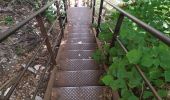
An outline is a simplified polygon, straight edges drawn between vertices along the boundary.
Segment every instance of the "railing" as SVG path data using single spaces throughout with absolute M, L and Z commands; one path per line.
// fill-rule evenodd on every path
M 128 51 L 119 38 L 118 38 L 121 27 L 124 17 L 126 17 L 134 22 L 148 32 L 163 42 L 169 46 L 170 46 L 170 38 L 164 35 L 164 34 L 150 26 L 138 19 L 132 15 L 128 13 L 122 9 L 113 4 L 111 1 L 107 0 L 100 0 L 100 5 L 98 17 L 98 20 L 96 20 L 97 24 L 96 33 L 97 38 L 100 32 L 101 32 L 100 27 L 102 16 L 103 3 L 105 2 L 106 3 L 110 6 L 117 10 L 120 14 L 118 18 L 117 23 L 115 27 L 114 32 L 110 27 L 110 31 L 113 33 L 113 37 L 112 40 L 110 44 L 110 47 L 113 47 L 114 46 L 116 41 L 117 41 L 123 50 L 127 53 Z M 158 100 L 162 100 L 162 98 L 160 97 L 155 89 L 147 78 L 144 73 L 141 69 L 139 65 L 135 65 L 136 68 L 140 75 L 143 79 L 145 82 L 149 87 L 152 92 L 157 99 Z M 92 9 L 92 23 L 96 22 L 95 21 L 96 16 L 95 15 L 96 4 L 96 0 L 93 0 L 92 7 L 93 11 Z
M 33 100 L 35 100 L 35 97 L 38 91 L 38 90 L 42 83 L 45 75 L 45 72 L 50 72 L 55 66 L 56 68 L 56 63 L 55 59 L 58 52 L 58 48 L 59 48 L 62 37 L 63 37 L 65 24 L 67 22 L 67 18 L 66 13 L 64 17 L 62 15 L 61 17 L 60 6 L 61 4 L 57 1 L 59 0 L 53 0 L 43 7 L 37 11 L 31 14 L 30 17 L 27 18 L 23 21 L 19 23 L 13 27 L 6 31 L 2 33 L 1 34 L 0 38 L 0 42 L 2 42 L 6 39 L 13 34 L 16 34 L 16 31 L 23 27 L 25 25 L 34 18 L 36 18 L 38 24 L 40 28 L 41 33 L 43 38 L 42 42 L 40 44 L 32 57 L 26 65 L 26 67 L 16 76 L 11 79 L 2 86 L 0 87 L 0 91 L 1 90 L 6 87 L 9 83 L 12 84 L 10 89 L 6 95 L 0 98 L 0 99 L 7 100 L 9 99 L 13 92 L 16 88 L 27 70 L 32 64 L 34 62 L 35 58 L 39 53 L 44 43 L 46 44 L 47 49 L 49 53 L 48 57 L 47 58 L 47 62 L 45 70 L 44 69 L 40 76 L 40 79 L 37 86 L 33 96 L 32 99 Z M 42 13 L 52 5 L 53 4 L 55 4 L 57 8 L 57 19 L 53 23 L 47 33 L 43 21 L 43 16 L 41 16 Z M 56 35 L 53 39 L 54 42 L 51 46 L 48 35 L 51 31 L 54 26 L 54 25 L 57 21 L 59 19 L 60 31 L 57 36 Z M 63 0 L 64 7 L 65 13 L 67 8 L 67 4 L 65 2 L 65 0 Z

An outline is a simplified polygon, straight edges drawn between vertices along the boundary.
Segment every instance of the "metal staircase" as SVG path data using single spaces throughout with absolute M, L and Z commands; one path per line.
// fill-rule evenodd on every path
M 100 65 L 96 64 L 94 60 L 92 58 L 92 54 L 96 48 L 97 46 L 95 38 L 92 32 L 91 31 L 91 10 L 87 7 L 72 7 L 68 9 L 68 23 L 66 31 L 64 35 L 64 37 L 61 43 L 61 46 L 58 53 L 57 61 L 59 68 L 59 69 L 56 73 L 56 75 L 51 97 L 52 100 L 104 100 L 105 96 L 104 95 L 107 90 L 106 86 L 101 86 L 100 81 L 99 83 L 100 78 L 104 71 L 100 67 Z

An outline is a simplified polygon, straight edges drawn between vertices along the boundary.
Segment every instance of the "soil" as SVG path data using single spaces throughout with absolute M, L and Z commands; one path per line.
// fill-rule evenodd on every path
M 0 43 L 0 87 L 14 77 L 18 75 L 24 68 L 30 59 L 34 54 L 42 39 L 37 23 L 35 19 L 34 19 L 24 26 L 13 35 L 4 41 Z M 42 73 L 45 68 L 45 67 L 47 60 L 47 53 L 48 55 L 46 48 L 42 48 L 35 60 L 35 61 L 31 67 L 27 70 L 24 76 L 17 87 L 16 88 L 11 97 L 10 100 L 30 100 L 32 97 L 38 84 L 40 78 L 40 74 Z M 35 9 L 30 1 L 33 1 L 31 0 L 13 0 L 9 2 L 10 1 L 8 0 L 2 1 L 4 0 L 0 1 L 0 35 L 7 30 L 14 26 L 28 17 L 34 10 Z M 36 100 L 41 100 L 43 97 L 48 78 L 48 74 L 47 74 L 42 85 L 41 86 L 36 97 Z M 4 89 L 0 90 L 0 96 L 2 96 L 6 94 L 10 88 L 12 86 L 8 85 Z M 53 31 L 57 31 L 58 29 L 56 24 L 55 27 L 52 32 L 51 31 L 50 37 L 54 37 L 52 35 L 57 34 Z M 49 21 L 45 21 L 45 25 L 47 29 L 48 30 L 50 23 L 47 22 Z M 45 47 L 45 45 L 42 46 Z

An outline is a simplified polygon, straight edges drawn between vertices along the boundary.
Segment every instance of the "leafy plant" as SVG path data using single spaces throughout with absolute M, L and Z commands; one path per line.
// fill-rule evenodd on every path
M 104 84 L 110 87 L 114 90 L 118 90 L 120 94 L 122 100 L 137 100 L 141 99 L 148 100 L 154 100 L 155 98 L 150 90 L 148 90 L 148 86 L 143 82 L 143 80 L 135 68 L 135 64 L 139 65 L 152 84 L 156 89 L 158 93 L 162 98 L 166 98 L 167 94 L 167 89 L 166 85 L 170 82 L 170 48 L 166 45 L 145 31 L 140 27 L 129 19 L 125 18 L 120 33 L 119 38 L 126 47 L 129 50 L 127 54 L 123 51 L 117 41 L 114 47 L 110 48 L 105 48 L 106 45 L 109 45 L 113 35 L 109 30 L 109 26 L 115 26 L 117 19 L 117 12 L 114 11 L 110 16 L 107 16 L 107 21 L 101 25 L 102 32 L 100 33 L 99 38 L 103 43 L 103 52 L 102 56 L 96 56 L 94 53 L 95 59 L 102 59 L 99 57 L 105 58 L 109 55 L 109 62 L 105 59 L 103 63 L 109 64 L 109 69 L 106 74 L 102 79 Z M 124 9 L 133 15 L 145 22 L 159 30 L 165 33 L 165 35 L 170 36 L 170 18 L 169 16 L 170 12 L 169 8 L 170 8 L 170 0 L 136 0 L 137 4 L 134 6 L 129 6 Z M 110 27 L 113 29 L 115 27 Z
M 16 46 L 15 49 L 15 51 L 17 55 L 21 55 L 24 51 L 23 50 L 20 46 Z
M 7 16 L 5 19 L 5 24 L 9 25 L 13 24 L 13 20 L 12 16 Z
M 51 23 L 54 21 L 55 21 L 56 17 L 55 10 L 51 5 L 45 12 L 44 14 L 47 20 Z

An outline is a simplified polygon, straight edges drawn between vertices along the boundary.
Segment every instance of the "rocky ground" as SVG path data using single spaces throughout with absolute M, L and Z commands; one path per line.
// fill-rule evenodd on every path
M 14 78 L 21 72 L 35 52 L 34 52 L 41 40 L 42 40 L 39 29 L 37 28 L 37 24 L 36 20 L 33 20 L 16 32 L 16 34 L 11 36 L 6 40 L 1 43 L 0 44 L 0 91 L 0 95 L 6 95 L 6 94 L 10 88 L 11 83 L 3 89 L 1 89 L 1 88 L 5 82 L 6 83 L 10 80 Z M 45 48 L 40 51 L 40 53 L 33 64 L 28 70 L 25 74 L 18 86 L 12 95 L 10 99 L 13 100 L 30 100 L 33 95 L 37 85 L 40 78 L 40 75 L 45 68 L 46 61 L 47 57 L 47 51 Z M 33 7 L 32 3 L 26 2 L 20 2 L 23 0 L 13 0 L 9 2 L 5 1 L 0 1 L 0 36 L 5 31 L 11 27 L 12 27 L 26 18 L 33 12 L 35 8 Z M 37 100 L 41 100 L 43 96 L 45 84 L 40 87 L 40 88 L 36 97 Z M 45 22 L 46 27 L 51 25 L 47 22 Z M 51 32 L 51 38 L 54 33 L 54 32 Z M 45 77 L 47 78 L 43 81 L 47 81 L 48 77 Z M 56 30 L 56 27 L 55 29 L 52 30 Z M 30 1 L 32 0 L 27 0 Z

